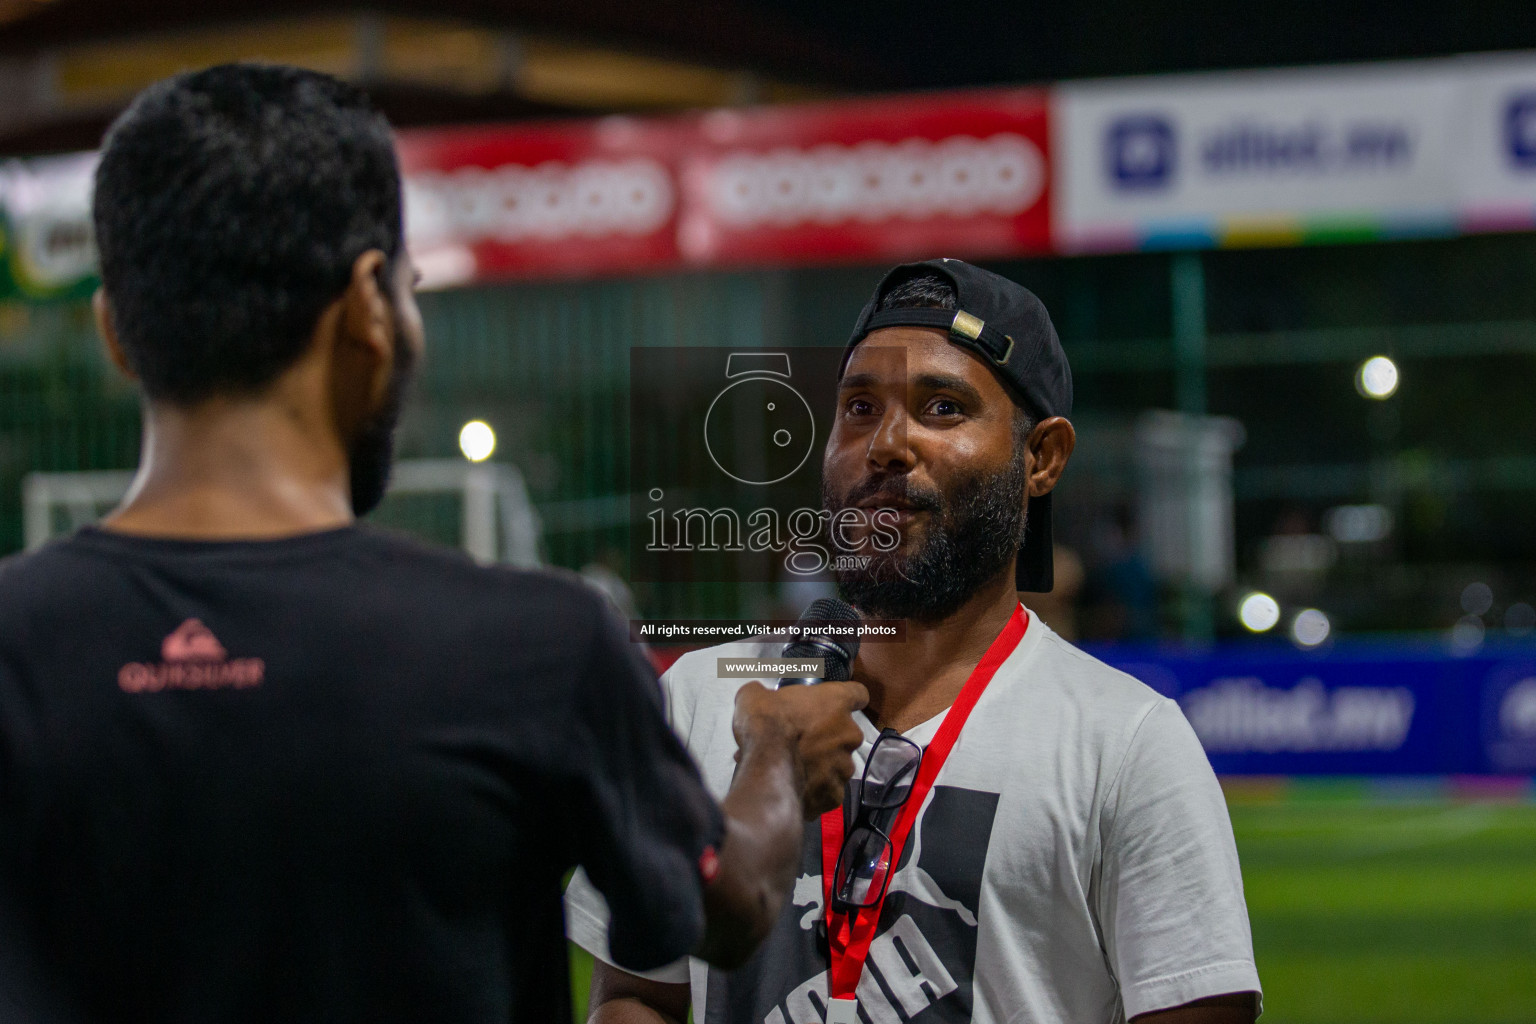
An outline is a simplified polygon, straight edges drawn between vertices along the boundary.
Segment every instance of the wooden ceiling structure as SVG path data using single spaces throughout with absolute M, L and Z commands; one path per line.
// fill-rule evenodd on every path
M 846 55 L 764 12 L 723 10 L 700 0 L 682 0 L 642 18 L 631 5 L 493 3 L 482 0 L 378 3 L 366 8 L 317 0 L 223 0 L 215 15 L 206 4 L 152 0 L 0 0 L 0 155 L 90 149 L 112 117 L 147 83 L 183 69 L 231 60 L 267 60 L 315 67 L 364 84 L 397 125 L 414 125 L 660 110 L 789 100 L 816 95 L 848 69 Z

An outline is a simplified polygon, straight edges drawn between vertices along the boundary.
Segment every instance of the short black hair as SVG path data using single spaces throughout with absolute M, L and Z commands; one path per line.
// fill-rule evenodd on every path
M 880 299 L 876 310 L 880 312 L 892 309 L 921 308 L 931 308 L 954 310 L 958 304 L 956 290 L 949 281 L 935 273 L 919 273 L 899 282 L 887 289 Z
M 390 126 L 361 90 L 323 73 L 278 65 L 226 64 L 169 78 L 145 89 L 107 131 L 96 176 L 93 215 L 104 289 L 111 301 L 113 325 L 130 364 L 150 397 L 184 405 L 216 394 L 257 392 L 302 355 L 323 310 L 345 291 L 355 259 L 372 248 L 382 250 L 392 269 L 403 250 L 400 177 Z
M 882 294 L 877 305 L 877 313 L 892 309 L 925 308 L 952 310 L 957 308 L 957 293 L 951 282 L 937 274 L 920 272 L 894 284 Z M 1013 388 L 1004 387 L 1014 401 L 1013 438 L 1016 453 L 1020 454 L 1037 421 L 1014 395 Z

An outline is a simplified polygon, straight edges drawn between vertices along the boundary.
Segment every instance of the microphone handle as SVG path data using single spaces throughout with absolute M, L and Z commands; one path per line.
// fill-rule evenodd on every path
M 822 677 L 808 676 L 787 676 L 781 678 L 776 688 L 782 688 L 786 686 L 797 685 L 813 685 L 823 682 Z
M 848 655 L 837 646 L 819 637 L 813 637 L 809 639 L 786 645 L 782 656 L 789 657 L 823 657 L 823 671 L 830 667 L 838 672 L 837 678 L 843 678 L 847 673 L 841 668 Z M 777 688 L 792 685 L 813 685 L 823 682 L 826 677 L 806 675 L 782 676 Z

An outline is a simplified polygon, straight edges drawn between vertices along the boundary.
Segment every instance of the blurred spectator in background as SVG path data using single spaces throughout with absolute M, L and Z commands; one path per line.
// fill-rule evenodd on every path
M 1077 641 L 1080 635 L 1078 625 L 1078 601 L 1082 594 L 1085 581 L 1085 571 L 1083 561 L 1073 548 L 1057 543 L 1053 548 L 1055 580 L 1053 589 L 1048 593 L 1032 593 L 1021 596 L 1021 600 L 1031 612 L 1038 616 L 1059 635 L 1070 641 Z
M 1321 595 L 1329 573 L 1338 559 L 1338 546 L 1332 538 L 1316 530 L 1314 520 L 1303 507 L 1289 504 L 1278 516 L 1270 534 L 1258 543 L 1257 559 L 1262 585 L 1282 600 L 1294 602 L 1309 602 L 1317 600 Z
M 1158 587 L 1148 563 L 1137 546 L 1131 511 L 1121 506 L 1104 517 L 1093 529 L 1092 563 L 1086 577 L 1082 598 L 1084 640 L 1149 640 L 1158 635 Z

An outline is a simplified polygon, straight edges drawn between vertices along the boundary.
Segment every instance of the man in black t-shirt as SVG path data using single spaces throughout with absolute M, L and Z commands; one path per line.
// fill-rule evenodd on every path
M 849 714 L 866 699 L 856 683 L 745 692 L 735 718 L 743 753 L 736 786 L 718 806 L 664 720 L 657 680 L 598 596 L 572 577 L 492 568 L 353 523 L 383 495 L 399 398 L 424 341 L 400 228 L 400 183 L 388 126 L 357 91 L 326 76 L 289 68 L 230 65 L 177 77 L 145 91 L 107 134 L 93 210 L 104 276 L 96 314 L 112 358 L 142 383 L 146 422 L 143 459 L 129 495 L 103 525 L 0 564 L 0 1021 L 294 1022 L 566 1022 L 570 1015 L 560 900 L 562 877 L 580 863 L 613 906 L 613 956 L 638 970 L 693 952 L 726 967 L 743 961 L 774 920 L 791 884 L 805 817 L 836 805 L 861 736 Z

